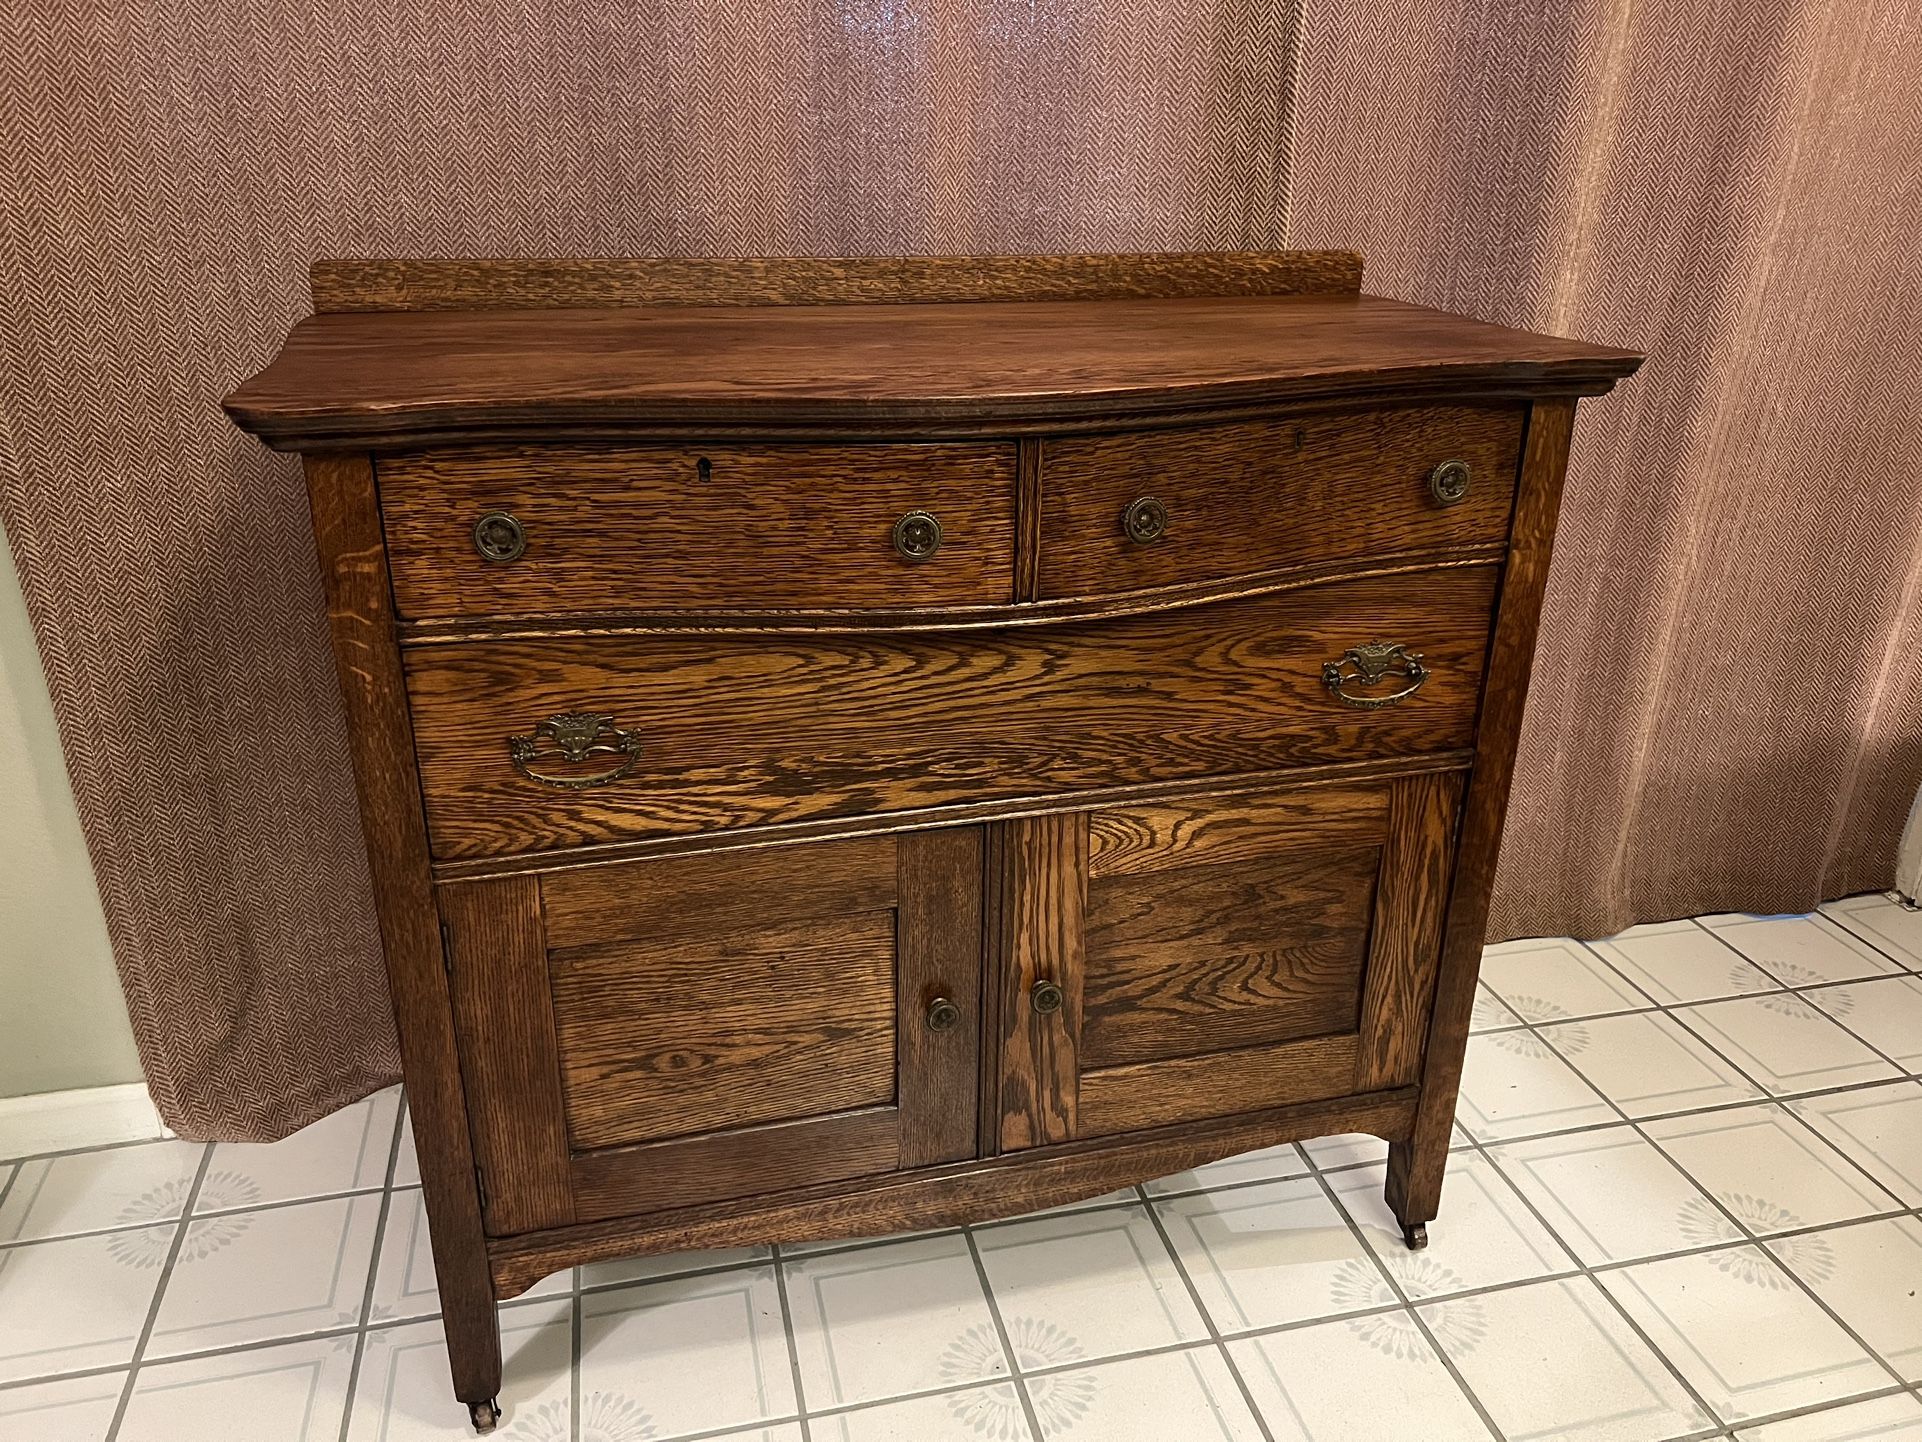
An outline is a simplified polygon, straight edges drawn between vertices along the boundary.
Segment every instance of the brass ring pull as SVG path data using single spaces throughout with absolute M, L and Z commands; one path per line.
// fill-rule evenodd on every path
M 937 997 L 929 1003 L 926 1018 L 926 1024 L 929 1030 L 937 1033 L 951 1030 L 959 1023 L 961 1016 L 960 1007 L 952 1000 L 944 996 Z
M 1046 1015 L 1060 1011 L 1064 1001 L 1064 994 L 1062 989 L 1055 981 L 1044 979 L 1035 982 L 1030 991 L 1031 1006 L 1037 1014 Z
M 1471 476 L 1470 468 L 1466 460 L 1450 459 L 1440 463 L 1429 473 L 1427 484 L 1433 500 L 1439 505 L 1445 507 L 1455 505 L 1464 499 L 1468 492 Z
M 611 716 L 582 712 L 556 715 L 540 722 L 531 734 L 507 737 L 507 744 L 514 769 L 535 782 L 559 789 L 583 790 L 611 784 L 631 774 L 641 757 L 640 735 L 614 727 Z M 580 765 L 597 756 L 621 756 L 621 762 L 611 769 L 583 775 L 534 770 L 534 762 L 559 761 Z M 552 742 L 552 750 L 542 750 L 542 741 Z
M 1155 496 L 1143 496 L 1130 503 L 1124 510 L 1121 520 L 1123 531 L 1132 542 L 1142 545 L 1152 544 L 1163 538 L 1168 530 L 1170 517 L 1166 505 Z
M 896 551 L 906 559 L 916 562 L 925 561 L 933 556 L 942 544 L 943 532 L 941 524 L 932 513 L 922 510 L 914 510 L 905 514 L 894 523 L 892 530 L 892 543 Z
M 1346 705 L 1360 709 L 1376 709 L 1400 702 L 1419 690 L 1430 674 L 1420 654 L 1407 651 L 1403 645 L 1377 642 L 1351 648 L 1338 660 L 1325 663 L 1322 671 L 1323 681 L 1334 696 Z M 1401 689 L 1385 694 L 1356 694 L 1349 686 L 1375 687 L 1391 676 L 1404 678 L 1407 683 Z
M 524 528 L 515 516 L 505 511 L 495 511 L 482 516 L 474 525 L 472 535 L 475 549 L 485 560 L 495 563 L 511 562 L 522 556 L 527 548 Z

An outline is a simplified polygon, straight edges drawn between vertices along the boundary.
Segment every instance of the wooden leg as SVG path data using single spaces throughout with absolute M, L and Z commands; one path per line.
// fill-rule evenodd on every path
M 476 1287 L 472 1277 L 462 1278 L 462 1285 L 450 1287 L 447 1276 L 440 1279 L 444 1326 L 454 1388 L 457 1398 L 469 1406 L 470 1419 L 477 1433 L 491 1433 L 500 1416 L 498 1400 L 502 1371 L 500 1335 L 491 1279 L 483 1272 Z
M 1440 1193 L 1447 1157 L 1447 1133 L 1443 1132 L 1439 1139 L 1423 1138 L 1419 1124 L 1416 1137 L 1408 1142 L 1391 1143 L 1384 1194 L 1387 1204 L 1401 1225 L 1406 1245 L 1412 1250 L 1421 1250 L 1428 1245 L 1426 1225 L 1438 1214 Z

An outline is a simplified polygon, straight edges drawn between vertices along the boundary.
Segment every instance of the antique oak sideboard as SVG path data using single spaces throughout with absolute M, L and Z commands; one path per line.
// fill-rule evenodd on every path
M 1489 894 L 1576 402 L 1633 371 L 1639 357 L 1359 295 L 1360 258 L 1340 253 L 843 260 L 324 262 L 314 269 L 317 314 L 226 405 L 240 426 L 305 460 L 456 1385 L 482 1431 L 499 1417 L 496 1302 L 569 1265 L 636 1252 L 873 1234 L 1027 1212 L 1292 1138 L 1365 1131 L 1391 1142 L 1387 1196 L 1414 1247 L 1436 1214 Z

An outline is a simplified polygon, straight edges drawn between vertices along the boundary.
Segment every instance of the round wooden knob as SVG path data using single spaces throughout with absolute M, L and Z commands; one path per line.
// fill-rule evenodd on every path
M 895 522 L 892 531 L 892 543 L 897 552 L 910 561 L 924 561 L 933 556 L 942 544 L 943 534 L 941 524 L 935 516 L 927 511 L 915 510 L 907 513 Z
M 1159 540 L 1166 534 L 1169 523 L 1169 513 L 1164 503 L 1154 496 L 1142 496 L 1128 505 L 1122 514 L 1122 527 L 1129 539 L 1137 544 L 1150 544 Z
M 486 560 L 497 563 L 510 562 L 519 558 L 526 549 L 526 533 L 520 522 L 511 513 L 496 511 L 482 516 L 475 524 L 473 530 L 473 542 L 478 553 Z
M 1053 981 L 1044 979 L 1036 982 L 1031 989 L 1030 998 L 1033 1009 L 1038 1014 L 1046 1015 L 1059 1011 L 1063 1004 L 1064 994 L 1061 987 Z
M 1451 506 L 1463 500 L 1468 492 L 1471 476 L 1470 468 L 1466 460 L 1450 459 L 1439 464 L 1429 473 L 1428 488 L 1434 501 L 1440 506 Z
M 961 1010 L 955 1002 L 945 997 L 937 997 L 929 1004 L 926 1016 L 926 1024 L 931 1031 L 944 1032 L 956 1026 L 961 1018 Z

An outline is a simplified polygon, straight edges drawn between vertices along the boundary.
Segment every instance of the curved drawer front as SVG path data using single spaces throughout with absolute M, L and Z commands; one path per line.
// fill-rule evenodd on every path
M 1500 544 L 1506 537 L 1519 462 L 1523 412 L 1520 408 L 1412 407 L 1192 428 L 1048 439 L 1043 450 L 1039 595 L 1044 599 L 1089 596 L 1217 579 L 1304 564 L 1356 562 L 1390 553 Z M 1431 488 L 1431 475 L 1449 460 L 1467 463 L 1466 489 L 1454 499 L 1459 472 L 1452 470 Z
M 1110 621 L 943 634 L 647 636 L 420 645 L 407 652 L 408 683 L 433 850 L 447 860 L 784 822 L 1074 792 L 1079 789 L 1466 748 L 1473 734 L 1498 568 L 1489 565 L 1371 578 Z
M 1006 603 L 1013 577 L 1015 446 L 1001 442 L 974 444 L 695 446 L 527 446 L 406 453 L 379 459 L 379 485 L 397 605 L 403 619 L 641 611 L 807 608 L 883 608 Z M 934 516 L 941 532 L 931 554 L 915 556 L 935 538 L 926 527 L 896 537 L 897 523 L 919 511 Z

